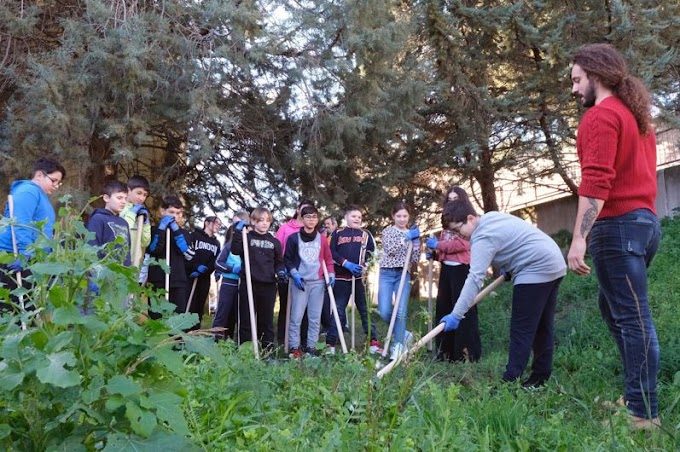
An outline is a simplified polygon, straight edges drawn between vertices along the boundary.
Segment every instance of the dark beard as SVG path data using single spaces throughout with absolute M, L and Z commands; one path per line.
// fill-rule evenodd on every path
M 583 106 L 587 108 L 589 108 L 595 105 L 596 99 L 596 95 L 594 83 L 591 80 L 588 85 L 588 87 L 583 97 Z

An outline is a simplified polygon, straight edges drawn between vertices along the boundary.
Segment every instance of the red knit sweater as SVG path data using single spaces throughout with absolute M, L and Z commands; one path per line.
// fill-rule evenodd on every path
M 600 199 L 606 201 L 598 218 L 618 216 L 639 208 L 646 208 L 655 213 L 655 201 L 657 193 L 656 164 L 656 140 L 653 130 L 646 136 L 641 136 L 636 121 L 632 114 L 620 100 L 614 96 L 610 96 L 586 112 L 579 125 L 577 139 L 577 148 L 582 174 L 579 195 L 586 197 Z

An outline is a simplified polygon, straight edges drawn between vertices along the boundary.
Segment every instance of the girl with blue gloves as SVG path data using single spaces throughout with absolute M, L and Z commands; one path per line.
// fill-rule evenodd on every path
M 470 257 L 470 245 L 468 241 L 449 230 L 449 224 L 442 214 L 442 231 L 439 238 L 433 236 L 426 239 L 426 245 L 431 251 L 428 255 L 428 259 L 435 258 L 441 263 L 434 320 L 435 324 L 439 323 L 444 315 L 450 313 L 462 289 L 469 271 Z M 476 362 L 481 358 L 482 350 L 477 307 L 473 306 L 467 313 L 456 330 L 442 333 L 436 337 L 436 350 L 438 359 L 446 361 L 465 361 Z M 449 189 L 444 198 L 443 207 L 450 203 L 458 200 L 470 204 L 468 195 L 461 187 L 455 186 Z
M 408 226 L 412 210 L 404 202 L 399 202 L 393 208 L 391 212 L 394 224 L 387 227 L 382 231 L 382 252 L 380 262 L 378 298 L 378 308 L 380 316 L 385 322 L 390 323 L 393 309 L 393 299 L 397 298 L 404 266 L 410 267 L 413 263 L 418 263 L 420 252 L 420 231 L 416 225 L 409 229 Z M 394 360 L 405 351 L 405 345 L 410 335 L 406 330 L 408 303 L 411 288 L 410 271 L 407 270 L 395 322 L 393 343 L 390 359 Z M 409 244 L 413 246 L 409 262 L 406 262 Z

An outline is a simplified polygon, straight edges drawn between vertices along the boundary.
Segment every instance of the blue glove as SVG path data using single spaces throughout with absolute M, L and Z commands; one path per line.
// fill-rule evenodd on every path
M 438 244 L 439 240 L 435 237 L 428 237 L 426 240 L 426 247 L 432 249 L 437 249 Z
M 183 254 L 187 253 L 189 249 L 189 247 L 183 234 L 179 233 L 181 234 L 174 235 L 173 238 L 175 243 L 179 249 Z
M 405 234 L 407 239 L 407 240 L 411 240 L 418 239 L 420 236 L 420 232 L 419 228 L 415 225 Z
M 305 281 L 298 272 L 295 272 L 292 276 L 293 281 L 295 285 L 299 290 L 304 291 Z
M 20 259 L 15 259 L 12 263 L 8 264 L 8 269 L 12 271 L 11 272 L 15 273 L 19 273 L 23 270 L 22 263 Z
M 136 204 L 131 208 L 131 212 L 134 213 L 135 217 L 142 215 L 144 218 L 144 223 L 148 224 L 149 220 L 149 213 L 148 211 L 143 204 Z
M 345 268 L 355 277 L 359 277 L 361 276 L 363 272 L 363 268 L 359 265 L 355 263 L 346 260 L 342 265 Z
M 336 281 L 335 274 L 331 273 L 329 275 L 329 281 L 328 285 L 333 288 Z
M 173 223 L 178 229 L 178 227 L 175 222 L 175 219 L 173 215 L 167 215 L 163 217 L 162 218 L 158 226 L 158 229 L 163 231 L 168 228 L 167 227 L 172 225 Z
M 240 274 L 241 268 L 241 263 L 237 263 L 233 265 L 232 269 L 232 273 L 237 275 Z
M 284 269 L 277 271 L 277 277 L 278 283 L 280 283 L 282 284 L 286 282 L 288 278 L 288 276 L 285 270 Z
M 95 296 L 98 296 L 100 293 L 99 287 L 91 280 L 89 280 L 88 283 L 88 291 L 94 293 Z
M 234 228 L 236 231 L 241 232 L 243 229 L 248 223 L 245 223 L 247 222 L 240 220 L 242 221 L 237 222 Z
M 208 268 L 204 265 L 203 266 L 202 264 L 198 266 L 196 271 L 195 271 L 190 274 L 190 278 L 194 279 L 203 274 L 207 271 Z
M 512 274 L 509 272 L 507 272 L 503 269 L 501 269 L 499 273 L 500 276 L 504 276 L 504 281 L 511 281 L 512 277 Z
M 432 251 L 428 250 L 425 254 L 426 260 L 433 260 L 434 258 L 434 253 Z
M 445 324 L 445 326 L 444 331 L 449 332 L 447 331 L 452 331 L 457 329 L 459 325 L 461 319 L 455 314 L 453 312 L 443 317 L 442 318 L 440 322 Z

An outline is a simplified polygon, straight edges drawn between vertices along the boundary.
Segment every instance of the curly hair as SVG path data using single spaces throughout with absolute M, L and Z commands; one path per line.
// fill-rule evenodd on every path
M 573 58 L 573 63 L 579 65 L 589 77 L 597 80 L 605 87 L 611 89 L 618 98 L 623 102 L 633 115 L 638 125 L 639 130 L 642 135 L 646 135 L 652 128 L 651 105 L 651 95 L 640 79 L 628 74 L 627 64 L 621 53 L 609 44 L 588 44 L 577 49 Z

